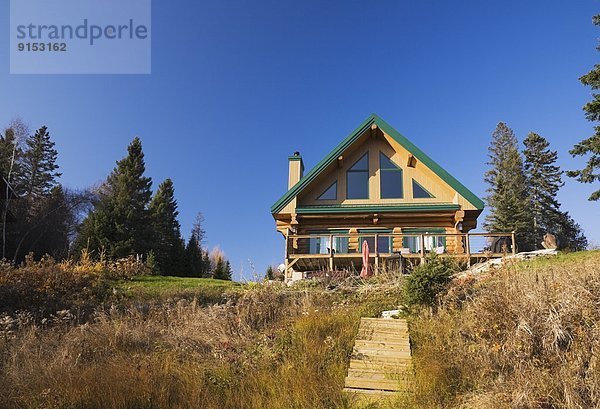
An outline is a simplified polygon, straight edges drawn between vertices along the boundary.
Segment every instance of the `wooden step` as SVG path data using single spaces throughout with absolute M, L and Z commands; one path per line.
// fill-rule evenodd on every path
M 349 365 L 349 369 L 358 369 L 379 370 L 385 372 L 391 372 L 395 371 L 404 370 L 411 367 L 411 360 L 409 359 L 395 361 L 390 363 L 390 362 L 368 360 L 360 359 L 351 359 Z
M 375 379 L 352 377 L 348 376 L 346 379 L 345 386 L 348 388 L 352 388 L 369 389 L 391 391 L 398 391 L 401 389 L 399 380 L 389 379 Z
M 402 351 L 402 350 L 373 349 L 363 348 L 356 348 L 356 346 L 353 350 L 353 355 L 357 356 L 376 357 L 383 357 L 399 359 L 402 358 L 410 358 L 411 356 L 410 349 Z
M 397 326 L 408 327 L 408 323 L 404 320 L 400 319 L 395 319 L 373 318 L 367 318 L 363 317 L 360 322 L 362 326 L 363 325 L 367 324 L 368 325 L 395 325 Z
M 379 341 L 363 341 L 357 340 L 354 347 L 354 351 L 365 354 L 368 354 L 372 351 L 402 352 L 410 354 L 411 350 L 410 345 L 407 343 L 381 342 Z
M 391 397 L 395 396 L 396 392 L 380 390 L 367 389 L 353 388 L 344 388 L 343 391 L 351 394 L 355 394 L 366 395 L 376 397 Z
M 354 369 L 350 368 L 348 372 L 348 377 L 360 378 L 379 379 L 393 379 L 398 380 L 406 378 L 405 370 L 398 369 L 394 370 L 397 372 L 386 372 L 381 370 L 381 368 L 375 369 Z

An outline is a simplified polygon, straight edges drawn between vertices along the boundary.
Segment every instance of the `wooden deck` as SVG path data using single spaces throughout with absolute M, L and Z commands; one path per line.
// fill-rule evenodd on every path
M 411 354 L 407 322 L 403 319 L 361 318 L 361 321 L 346 379 L 344 391 L 354 395 L 361 399 L 378 399 L 392 396 L 396 393 L 406 389 L 408 380 L 411 373 Z
M 291 235 L 286 237 L 286 271 L 319 272 L 325 271 L 358 270 L 362 267 L 361 240 L 370 240 L 374 245 L 369 254 L 369 261 L 377 272 L 382 266 L 387 269 L 402 270 L 405 265 L 414 265 L 423 262 L 429 253 L 435 253 L 442 257 L 450 257 L 463 260 L 469 265 L 494 258 L 499 258 L 516 253 L 516 247 L 511 244 L 515 242 L 515 232 L 508 233 L 438 233 L 416 234 L 369 234 L 351 235 L 347 234 L 311 235 Z M 317 252 L 310 244 L 315 240 L 322 240 L 326 242 L 326 251 Z M 403 247 L 405 239 L 412 239 L 416 247 L 412 249 Z M 346 249 L 336 249 L 336 243 L 345 242 Z M 388 248 L 378 248 L 381 240 L 388 244 Z M 505 240 L 504 245 L 493 244 L 499 239 Z M 331 247 L 328 243 L 335 243 Z

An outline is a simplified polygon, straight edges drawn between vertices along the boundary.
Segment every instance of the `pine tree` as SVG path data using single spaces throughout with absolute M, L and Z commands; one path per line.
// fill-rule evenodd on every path
M 205 232 L 203 228 L 204 219 L 202 214 L 198 213 L 192 229 L 190 237 L 186 246 L 186 267 L 187 275 L 194 277 L 205 277 L 207 273 L 207 268 L 205 258 L 205 253 L 202 248 L 202 245 L 205 239 Z
M 579 170 L 567 171 L 567 175 L 574 178 L 581 183 L 592 183 L 600 181 L 600 125 L 596 125 L 594 135 L 576 144 L 569 152 L 572 156 L 583 156 L 590 155 L 586 165 L 583 169 Z M 587 120 L 594 122 L 600 122 L 600 94 L 594 92 L 592 101 L 588 102 L 583 108 Z M 578 79 L 584 86 L 590 86 L 593 91 L 600 89 L 600 64 L 596 64 L 592 70 Z M 600 188 L 589 196 L 588 200 L 593 201 L 600 200 Z M 600 26 L 600 14 L 593 16 L 593 25 Z M 600 45 L 596 50 L 600 50 Z
M 50 140 L 50 136 L 46 126 L 44 126 L 36 131 L 34 135 L 27 138 L 25 142 L 26 147 L 22 161 L 22 173 L 24 193 L 26 197 L 48 195 L 52 189 L 57 185 L 57 178 L 61 176 L 61 173 L 57 172 L 58 166 L 56 163 L 58 152 L 54 149 L 55 143 Z
M 217 256 L 216 263 L 213 275 L 213 279 L 227 280 L 231 281 L 232 277 L 232 272 L 230 262 L 221 256 Z
M 99 193 L 99 200 L 96 207 L 83 222 L 77 242 L 77 249 L 87 248 L 97 251 L 104 251 L 109 258 L 118 258 L 136 254 L 147 254 L 153 241 L 151 219 L 147 208 L 151 197 L 151 179 L 144 176 L 145 168 L 144 156 L 141 141 L 136 137 L 128 147 L 128 155 L 119 161 Z
M 152 223 L 154 241 L 152 246 L 160 274 L 167 275 L 177 275 L 183 273 L 184 265 L 185 252 L 180 230 L 180 225 L 177 219 L 178 213 L 176 200 L 174 194 L 174 187 L 171 179 L 166 179 L 159 187 L 149 206 L 149 210 Z
M 274 270 L 272 266 L 268 266 L 265 276 L 266 280 L 274 280 L 275 276 Z
M 559 202 L 556 197 L 559 190 L 564 184 L 562 180 L 562 170 L 555 164 L 558 156 L 556 151 L 550 151 L 548 141 L 538 134 L 530 133 L 524 141 L 525 170 L 527 179 L 531 212 L 533 219 L 533 231 L 536 248 L 540 248 L 545 232 L 554 234 L 558 238 L 560 247 L 573 250 L 582 249 L 587 246 L 587 240 L 578 224 L 566 213 L 561 211 Z
M 525 160 L 524 165 L 529 195 L 530 209 L 533 221 L 533 236 L 535 248 L 539 248 L 546 232 L 554 233 L 556 229 L 557 216 L 560 212 L 560 205 L 556 198 L 558 191 L 564 184 L 562 180 L 562 172 L 559 167 L 555 165 L 557 158 L 557 151 L 549 151 L 549 144 L 547 140 L 538 134 L 530 132 L 524 141 L 525 148 L 523 152 Z
M 504 232 L 515 231 L 517 246 L 520 251 L 528 250 L 533 248 L 533 240 L 531 233 L 533 224 L 528 205 L 527 185 L 523 165 L 523 161 L 518 146 L 517 140 L 512 130 L 504 123 L 500 122 L 493 134 L 489 150 L 489 163 L 492 168 L 485 173 L 484 180 L 489 184 L 487 200 L 490 211 L 484 223 L 484 227 L 491 232 Z

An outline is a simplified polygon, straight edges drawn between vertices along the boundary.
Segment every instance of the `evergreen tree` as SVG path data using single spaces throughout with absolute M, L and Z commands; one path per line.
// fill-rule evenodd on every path
M 152 228 L 148 207 L 151 196 L 151 179 L 144 176 L 145 168 L 144 156 L 141 141 L 136 137 L 128 147 L 128 155 L 119 161 L 99 193 L 99 199 L 96 207 L 83 222 L 77 242 L 77 249 L 87 248 L 97 251 L 104 251 L 109 258 L 118 258 L 136 254 L 146 254 L 151 250 L 152 236 Z
M 194 277 L 205 277 L 207 274 L 207 268 L 202 247 L 205 237 L 205 233 L 203 226 L 204 219 L 201 213 L 198 213 L 194 224 L 192 228 L 191 234 L 186 247 L 187 275 Z
M 540 248 L 545 232 L 552 233 L 558 238 L 560 247 L 573 249 L 584 249 L 587 245 L 587 241 L 581 229 L 567 213 L 562 212 L 556 196 L 559 190 L 564 184 L 562 180 L 562 172 L 556 164 L 557 152 L 549 150 L 549 144 L 547 140 L 538 134 L 530 133 L 524 141 L 525 170 L 527 179 L 531 212 L 533 219 L 533 235 L 536 248 Z
M 273 280 L 275 279 L 275 275 L 274 270 L 272 266 L 269 266 L 267 269 L 265 276 L 266 279 L 269 280 Z
M 224 279 L 230 281 L 232 280 L 232 276 L 233 274 L 230 262 L 231 261 L 227 260 L 225 266 L 225 270 Z
M 589 156 L 586 166 L 580 170 L 567 171 L 567 175 L 574 178 L 581 183 L 592 183 L 600 181 L 600 125 L 596 125 L 594 135 L 576 144 L 569 153 L 574 156 Z M 586 118 L 592 122 L 600 122 L 600 94 L 594 92 L 592 101 L 588 102 L 583 108 Z M 596 64 L 590 72 L 579 78 L 583 85 L 588 86 L 594 91 L 600 89 L 600 64 Z M 588 200 L 592 201 L 596 201 L 600 199 L 600 189 L 597 189 L 589 196 Z M 600 27 L 600 15 L 593 16 L 593 24 Z M 600 45 L 596 50 L 600 50 Z
M 213 273 L 213 264 L 211 261 L 210 254 L 206 251 L 203 252 L 204 256 L 203 259 L 204 261 L 202 265 L 202 277 L 208 278 L 212 277 Z
M 154 241 L 152 246 L 160 274 L 167 275 L 175 275 L 183 273 L 184 265 L 185 252 L 180 230 L 180 225 L 177 219 L 178 213 L 176 200 L 174 194 L 174 187 L 171 179 L 166 179 L 159 187 L 149 206 L 149 210 L 151 217 Z
M 50 136 L 45 126 L 44 126 L 36 131 L 34 135 L 27 138 L 25 142 L 26 147 L 22 161 L 22 185 L 26 197 L 48 195 L 52 189 L 57 185 L 57 179 L 61 174 L 57 172 L 58 166 L 56 163 L 58 153 L 54 148 L 55 143 L 50 140 Z
M 555 165 L 557 158 L 557 151 L 549 151 L 549 144 L 547 140 L 538 134 L 530 132 L 524 141 L 525 148 L 523 152 L 525 158 L 524 167 L 526 175 L 533 226 L 532 235 L 536 249 L 540 247 L 545 232 L 555 233 L 560 205 L 555 197 L 562 186 L 562 172 L 559 167 Z
M 230 262 L 221 256 L 217 256 L 216 261 L 215 268 L 213 274 L 213 279 L 227 280 L 231 281 L 232 277 L 232 272 Z
M 204 255 L 202 249 L 196 239 L 194 235 L 191 235 L 189 239 L 185 249 L 186 257 L 186 271 L 184 275 L 194 277 L 204 277 Z
M 489 150 L 489 163 L 492 168 L 485 173 L 484 180 L 489 184 L 487 200 L 490 211 L 484 223 L 484 227 L 491 232 L 503 232 L 516 231 L 516 245 L 520 251 L 533 249 L 533 238 L 531 237 L 532 219 L 529 212 L 527 186 L 522 157 L 518 148 L 518 142 L 512 130 L 504 123 L 500 122 L 493 134 Z

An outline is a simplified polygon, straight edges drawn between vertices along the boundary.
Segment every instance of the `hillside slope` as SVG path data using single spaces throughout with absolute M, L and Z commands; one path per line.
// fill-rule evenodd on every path
M 554 258 L 515 263 L 488 274 L 482 279 L 465 278 L 454 282 L 435 314 L 424 310 L 413 318 L 410 325 L 416 376 L 413 394 L 406 405 L 412 407 L 517 408 L 587 408 L 600 406 L 600 364 L 597 353 L 600 349 L 600 251 L 565 254 Z

